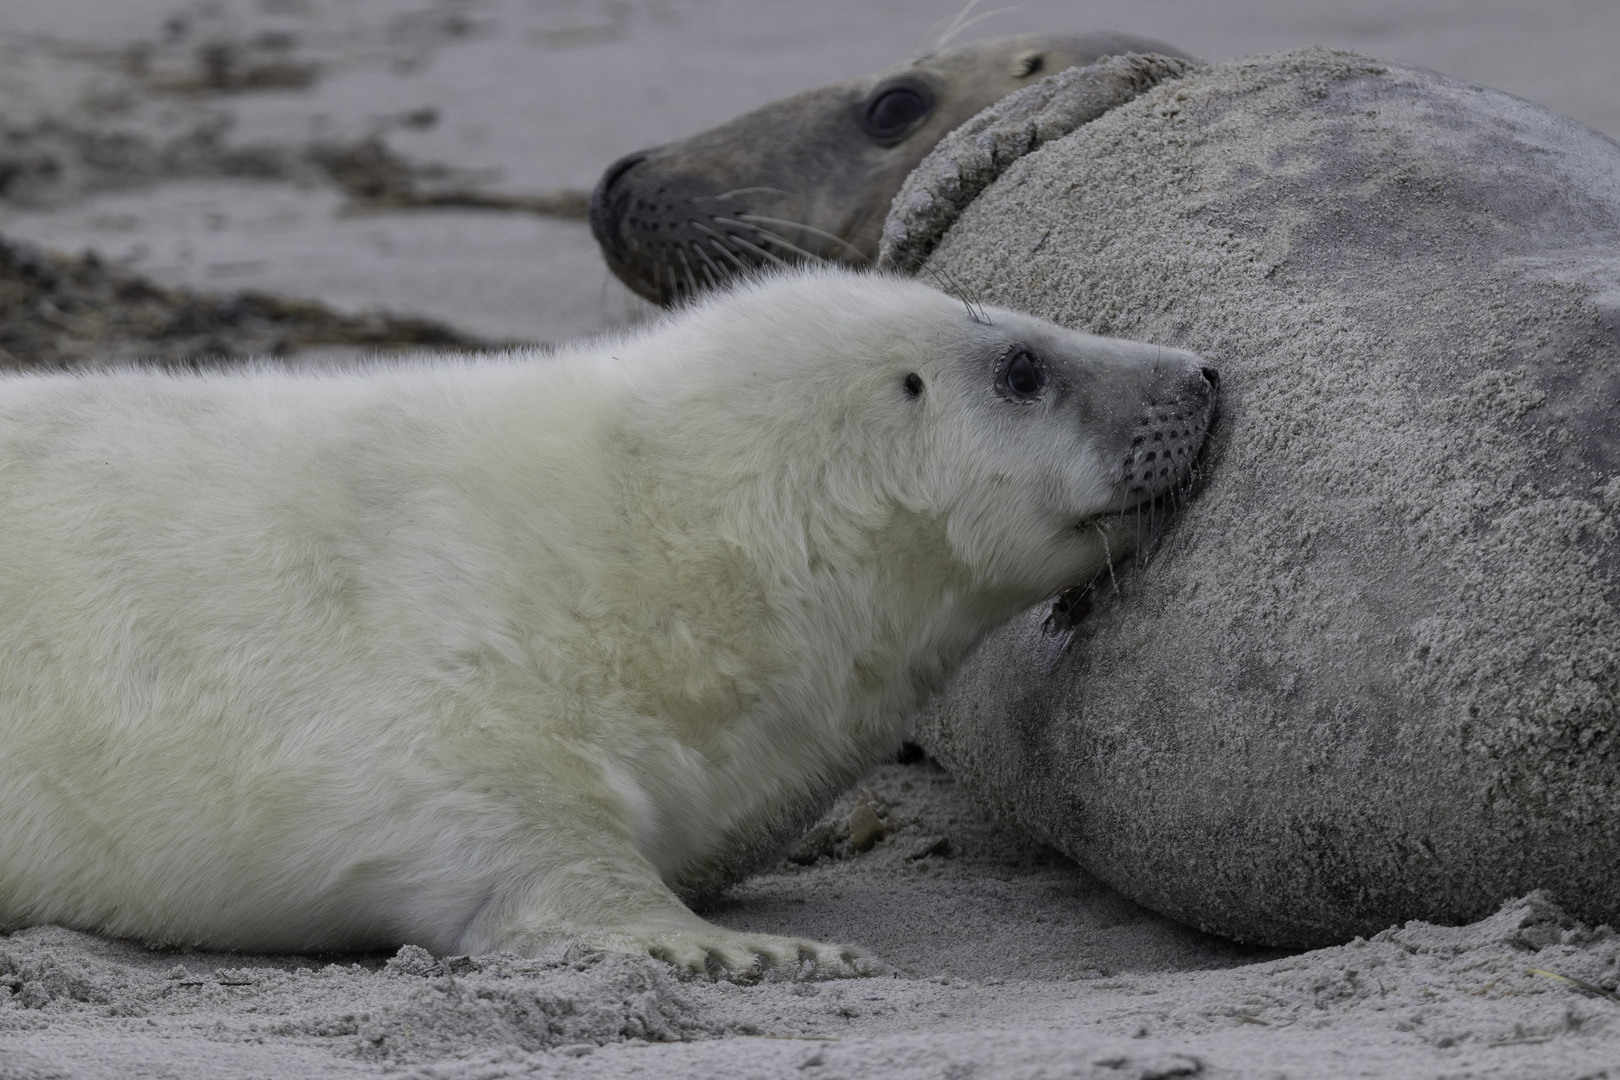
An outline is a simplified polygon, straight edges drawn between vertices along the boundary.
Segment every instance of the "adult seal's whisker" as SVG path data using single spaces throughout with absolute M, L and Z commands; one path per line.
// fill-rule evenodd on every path
M 714 195 L 704 195 L 692 196 L 690 201 L 696 202 L 705 200 L 726 201 L 746 194 L 767 193 L 778 195 L 788 199 L 803 199 L 802 195 L 776 188 L 757 186 L 737 189 Z
M 747 273 L 752 269 L 752 265 L 743 261 L 739 256 L 724 245 L 720 240 L 711 237 L 707 239 L 707 243 L 716 249 L 717 254 L 723 255 L 727 259 L 734 263 L 739 273 Z M 705 230 L 711 232 L 713 230 Z
M 739 272 L 748 273 L 755 269 L 757 263 L 744 263 L 736 252 L 732 251 L 729 245 L 737 243 L 746 248 L 752 248 L 757 254 L 781 267 L 787 267 L 789 264 L 770 253 L 761 250 L 746 242 L 740 232 L 721 233 L 693 219 L 692 225 L 712 237 L 711 243 L 716 243 L 728 256 L 739 262 Z M 713 218 L 710 220 L 730 220 L 721 218 Z
M 999 15 L 1017 11 L 1018 5 L 1004 6 L 969 17 L 980 0 L 970 0 L 967 4 L 953 17 L 937 37 L 928 51 L 938 51 L 968 29 L 982 21 Z
M 675 255 L 680 261 L 684 277 L 690 286 L 694 296 L 700 291 L 690 263 L 685 254 L 684 246 L 677 245 L 674 250 Z
M 751 223 L 764 223 L 800 229 L 811 234 L 828 240 L 846 249 L 855 256 L 857 261 L 862 264 L 871 262 L 870 258 L 849 242 L 831 233 L 800 222 L 763 215 L 744 213 L 738 213 L 735 219 Z
M 745 249 L 753 252 L 782 268 L 789 268 L 791 264 L 774 254 L 752 243 L 736 232 L 727 235 L 727 239 Z
M 811 263 L 819 263 L 827 261 L 823 257 L 794 244 L 770 230 L 757 225 L 750 224 L 751 233 L 762 243 L 771 244 L 788 251 Z
M 703 262 L 705 277 L 709 279 L 711 287 L 717 287 L 726 277 L 724 272 L 702 249 L 698 242 L 694 240 L 688 242 L 693 254 Z

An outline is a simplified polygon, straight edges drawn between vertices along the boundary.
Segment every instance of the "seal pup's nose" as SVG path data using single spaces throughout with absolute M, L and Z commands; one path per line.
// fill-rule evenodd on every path
M 1183 377 L 1178 395 L 1181 401 L 1196 408 L 1211 411 L 1218 396 L 1220 378 L 1217 369 L 1205 366 L 1192 367 Z

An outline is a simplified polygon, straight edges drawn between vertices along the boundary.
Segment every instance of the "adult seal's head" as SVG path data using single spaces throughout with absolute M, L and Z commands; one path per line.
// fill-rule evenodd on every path
M 1080 35 L 1015 35 L 937 51 L 881 72 L 829 85 L 778 101 L 684 140 L 632 153 L 608 167 L 591 196 L 590 222 L 608 265 L 634 292 L 666 306 L 739 274 L 774 265 L 825 260 L 862 266 L 875 258 L 885 216 L 904 179 L 945 134 L 1001 98 L 1052 73 L 1126 53 L 1185 54 L 1163 43 L 1130 35 L 1099 33 Z

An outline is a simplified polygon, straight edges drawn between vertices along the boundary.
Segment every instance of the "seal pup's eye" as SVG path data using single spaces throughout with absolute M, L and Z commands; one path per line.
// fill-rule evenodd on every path
M 913 372 L 906 375 L 903 381 L 903 388 L 908 397 L 915 398 L 920 396 L 924 387 L 923 380 L 917 373 Z
M 888 87 L 880 91 L 861 112 L 861 126 L 870 137 L 880 140 L 897 139 L 909 132 L 913 125 L 933 108 L 932 95 L 925 86 L 905 84 Z
M 1044 368 L 1027 347 L 1019 346 L 1010 351 L 999 366 L 996 388 L 1003 396 L 1022 401 L 1032 401 L 1039 397 L 1048 382 Z

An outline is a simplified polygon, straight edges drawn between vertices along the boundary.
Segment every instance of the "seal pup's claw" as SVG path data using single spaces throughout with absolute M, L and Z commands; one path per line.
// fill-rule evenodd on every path
M 781 936 L 735 932 L 712 926 L 641 938 L 641 945 L 650 956 L 671 965 L 683 974 L 748 984 L 768 979 L 772 981 L 865 976 L 885 972 L 887 967 L 858 949 Z

